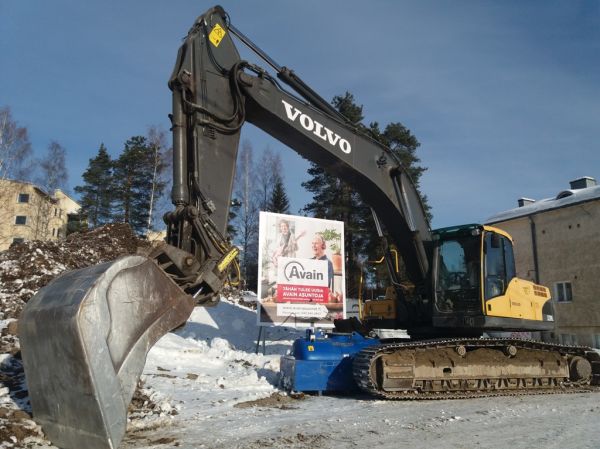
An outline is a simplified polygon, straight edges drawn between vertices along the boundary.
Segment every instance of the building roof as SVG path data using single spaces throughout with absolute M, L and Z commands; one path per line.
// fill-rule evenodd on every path
M 47 197 L 54 202 L 58 201 L 57 196 L 58 191 L 63 195 L 77 205 L 77 207 L 81 207 L 79 203 L 69 195 L 61 189 L 57 188 L 52 195 L 48 193 L 45 189 L 34 183 L 29 181 L 25 181 L 10 179 L 0 179 L 0 182 L 6 182 L 14 184 L 27 185 L 31 186 L 31 187 L 39 192 L 43 196 Z
M 600 185 L 581 189 L 572 189 L 561 191 L 556 197 L 544 199 L 530 203 L 526 205 L 502 212 L 494 215 L 485 220 L 485 224 L 492 224 L 502 222 L 521 217 L 540 213 L 555 209 L 566 207 L 589 201 L 600 200 Z
M 57 188 L 54 192 L 54 197 L 57 197 L 59 193 L 63 195 L 74 203 L 77 204 L 78 207 L 81 207 L 78 201 L 61 189 Z
M 24 181 L 11 179 L 0 179 L 0 182 L 4 182 L 9 183 L 21 185 L 27 185 L 38 191 L 42 196 L 45 196 L 53 200 L 52 196 L 41 187 L 32 182 L 28 181 Z

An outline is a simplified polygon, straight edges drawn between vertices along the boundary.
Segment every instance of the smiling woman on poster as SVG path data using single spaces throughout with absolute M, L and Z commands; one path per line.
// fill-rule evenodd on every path
M 272 259 L 274 266 L 277 266 L 277 261 L 279 257 L 296 257 L 296 252 L 298 249 L 297 241 L 306 233 L 303 231 L 296 237 L 292 229 L 289 221 L 285 219 L 281 219 L 278 225 L 279 233 L 277 249 L 273 252 Z

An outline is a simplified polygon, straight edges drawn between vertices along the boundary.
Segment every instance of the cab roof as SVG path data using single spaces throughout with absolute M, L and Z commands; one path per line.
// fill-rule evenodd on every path
M 473 223 L 469 224 L 440 228 L 432 231 L 434 238 L 441 239 L 443 240 L 461 236 L 474 235 L 474 231 L 479 233 L 483 231 L 494 232 L 502 235 L 508 238 L 512 241 L 512 237 L 505 231 L 495 227 Z

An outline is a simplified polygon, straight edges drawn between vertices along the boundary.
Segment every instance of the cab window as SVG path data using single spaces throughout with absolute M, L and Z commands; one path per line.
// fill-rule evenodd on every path
M 438 310 L 443 312 L 472 310 L 480 308 L 480 240 L 470 235 L 450 240 L 446 240 L 439 245 L 437 255 L 436 302 Z

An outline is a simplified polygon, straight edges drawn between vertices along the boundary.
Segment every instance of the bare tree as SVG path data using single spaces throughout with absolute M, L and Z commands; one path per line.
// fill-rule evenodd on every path
M 15 218 L 15 209 L 17 191 L 14 186 L 9 180 L 22 180 L 29 179 L 32 171 L 31 155 L 32 153 L 27 128 L 19 126 L 12 116 L 10 108 L 8 106 L 0 108 L 0 221 L 0 244 L 5 245 L 11 242 L 10 230 Z
M 259 206 L 260 210 L 268 210 L 268 204 L 277 180 L 283 180 L 283 172 L 281 158 L 279 154 L 271 150 L 268 146 L 263 152 L 259 162 L 256 167 L 256 178 L 257 188 L 259 191 Z
M 148 128 L 147 143 L 151 150 L 152 178 L 151 194 L 150 199 L 147 229 L 147 233 L 153 229 L 153 224 L 154 216 L 159 209 L 156 205 L 159 203 L 166 186 L 167 180 L 165 175 L 171 163 L 172 153 L 172 149 L 167 146 L 166 132 L 155 125 Z
M 40 185 L 46 188 L 50 195 L 53 191 L 58 188 L 66 189 L 68 182 L 68 174 L 66 166 L 66 150 L 56 141 L 51 141 L 48 147 L 46 156 L 39 161 L 39 167 L 41 171 L 41 176 L 39 180 Z
M 49 199 L 39 201 L 36 214 L 32 224 L 34 239 L 46 240 L 50 235 L 50 222 L 53 216 L 52 210 L 54 207 L 54 213 L 62 213 L 53 203 L 52 199 L 54 191 L 59 188 L 66 190 L 68 178 L 66 163 L 66 150 L 56 141 L 51 141 L 48 146 L 46 155 L 38 161 L 38 165 L 40 173 L 37 183 L 45 189 Z
M 50 235 L 50 222 L 52 215 L 52 211 L 54 204 L 50 196 L 46 197 L 45 195 L 34 196 L 31 207 L 35 211 L 31 216 L 31 222 L 29 225 L 32 231 L 31 235 L 33 240 L 47 240 Z
M 256 168 L 253 159 L 253 149 L 249 141 L 244 141 L 239 155 L 236 168 L 235 189 L 235 197 L 240 203 L 239 211 L 234 220 L 234 225 L 236 228 L 238 242 L 242 249 L 241 260 L 241 267 L 243 277 L 249 286 L 255 287 L 257 280 L 258 223 L 259 213 L 260 193 L 256 186 Z
M 8 106 L 0 108 L 0 179 L 25 179 L 31 168 L 31 164 L 30 157 L 32 153 L 31 146 L 28 136 L 28 132 L 26 127 L 18 126 L 17 122 L 13 120 L 10 108 Z

